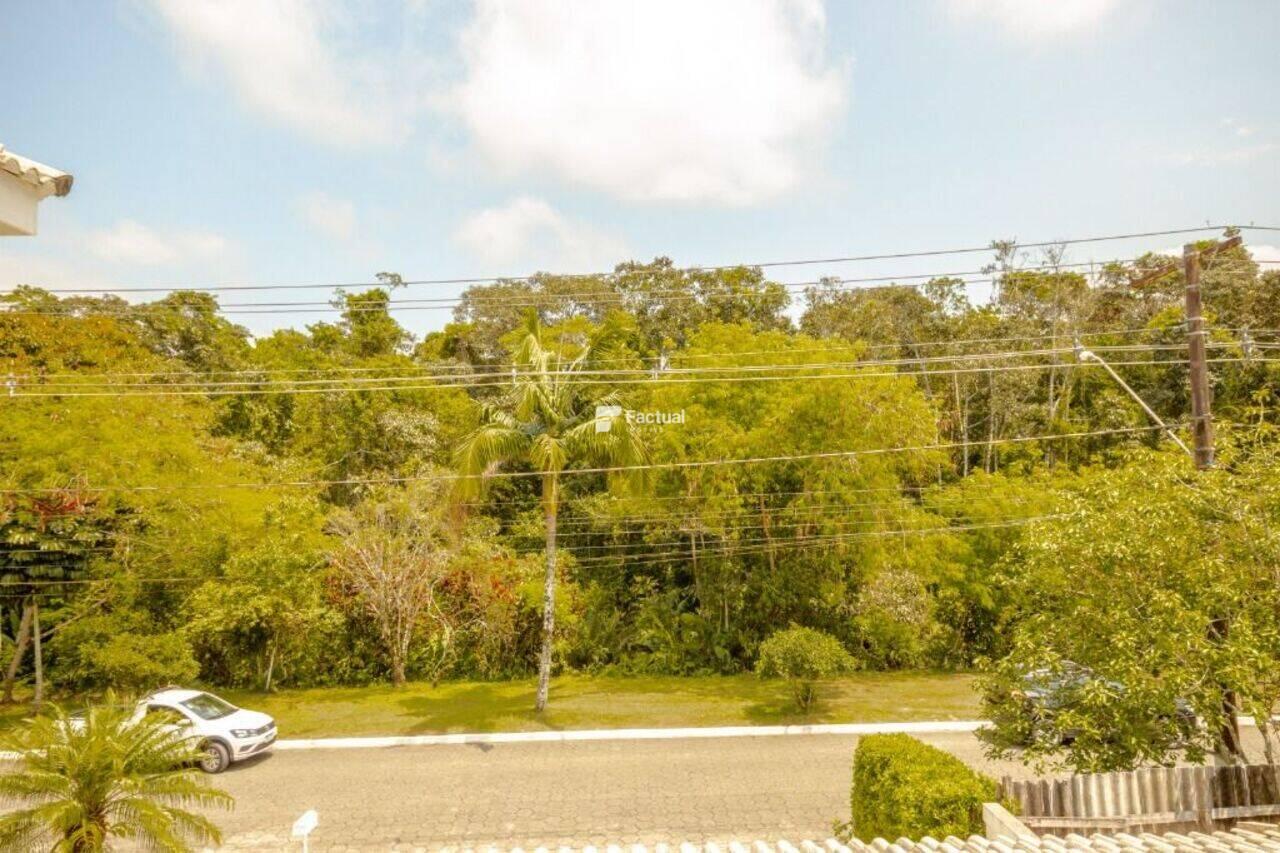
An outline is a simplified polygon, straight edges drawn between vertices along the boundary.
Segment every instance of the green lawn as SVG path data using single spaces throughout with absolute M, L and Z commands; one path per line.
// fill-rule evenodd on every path
M 483 682 L 412 683 L 398 689 L 389 686 L 289 689 L 268 694 L 244 690 L 215 690 L 238 705 L 273 714 L 284 738 L 362 735 L 410 735 L 440 733 L 810 723 L 975 719 L 980 714 L 970 675 L 950 673 L 860 673 L 824 683 L 817 706 L 806 716 L 794 711 L 786 685 L 778 681 L 763 681 L 751 675 L 698 677 L 639 677 L 568 675 L 553 679 L 549 712 L 540 716 L 533 714 L 535 680 Z M 29 705 L 0 707 L 0 730 L 30 715 Z M 80 702 L 67 700 L 68 708 L 82 707 Z
M 808 723 L 972 719 L 980 715 L 970 676 L 961 674 L 907 673 L 862 673 L 825 684 L 818 705 L 807 717 L 794 711 L 784 684 L 747 675 L 722 677 L 633 677 L 567 675 L 553 680 L 549 711 L 541 716 L 533 714 L 534 680 L 507 682 L 449 682 L 433 688 L 428 684 L 411 684 L 397 690 L 388 686 L 284 690 L 269 695 L 250 691 L 221 691 L 231 702 L 275 715 L 284 738 L 360 735 L 406 735 L 438 733 Z

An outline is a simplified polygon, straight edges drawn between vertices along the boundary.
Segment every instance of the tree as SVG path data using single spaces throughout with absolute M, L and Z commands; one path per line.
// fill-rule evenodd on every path
M 29 645 L 34 648 L 35 668 L 34 704 L 39 705 L 43 698 L 44 679 L 42 646 L 45 635 L 40 623 L 40 601 L 51 593 L 66 591 L 64 583 L 81 579 L 94 552 L 111 537 L 111 512 L 101 507 L 96 499 L 80 488 L 73 486 L 32 496 L 0 498 L 0 580 L 23 595 L 22 613 L 15 639 L 15 648 L 4 675 L 3 703 L 12 702 L 16 675 Z
M 154 714 L 133 722 L 130 708 L 115 705 L 110 695 L 105 704 L 90 708 L 82 718 L 73 718 L 59 707 L 3 737 L 3 749 L 18 755 L 16 771 L 0 776 L 0 798 L 26 806 L 0 816 L 0 847 L 11 850 L 50 849 L 64 853 L 87 853 L 107 849 L 112 839 L 127 839 L 149 849 L 190 851 L 189 842 L 220 844 L 222 834 L 208 817 L 186 810 L 190 806 L 230 808 L 234 800 L 198 777 L 194 764 L 201 754 L 198 746 Z
M 324 545 L 320 540 L 320 526 L 311 502 L 287 502 L 274 512 L 266 529 L 249 547 L 229 558 L 220 578 L 205 581 L 187 599 L 184 632 L 191 640 L 205 676 L 223 684 L 260 684 L 262 691 L 270 691 L 276 681 L 311 650 L 339 615 L 323 603 L 323 571 L 327 563 Z
M 482 425 L 464 439 L 456 454 L 463 494 L 475 494 L 484 484 L 484 476 L 502 463 L 528 463 L 539 475 L 546 536 L 542 645 L 535 710 L 544 711 L 548 697 L 554 637 L 556 580 L 556 528 L 562 471 L 576 462 L 621 467 L 643 462 L 648 456 L 637 430 L 626 417 L 600 417 L 600 407 L 621 405 L 614 394 L 594 395 L 591 384 L 583 382 L 585 369 L 615 345 L 618 326 L 608 321 L 593 332 L 572 358 L 564 355 L 560 346 L 551 342 L 534 314 L 527 316 L 522 339 L 516 351 L 514 386 L 499 402 L 485 409 Z
M 450 616 L 441 606 L 441 589 L 450 574 L 450 561 L 456 544 L 450 541 L 445 524 L 446 506 L 438 488 L 418 488 L 372 496 L 350 511 L 340 511 L 330 520 L 329 529 L 341 542 L 330 557 L 338 582 L 351 591 L 373 621 L 387 659 L 393 685 L 404 685 L 410 651 L 425 619 L 430 621 L 447 634 L 451 631 Z
M 761 644 L 756 670 L 762 678 L 785 678 L 790 685 L 796 704 L 802 712 L 808 712 L 816 698 L 816 682 L 856 669 L 856 661 L 836 638 L 815 629 L 794 626 L 774 633 Z
M 1191 478 L 1182 454 L 1142 452 L 1118 470 L 1095 472 L 1069 500 L 1064 518 L 1040 525 L 1016 545 L 1001 569 L 1012 603 L 1011 653 L 993 666 L 984 683 L 984 700 L 995 727 L 990 737 L 994 753 L 1002 754 L 1021 744 L 1031 759 L 1065 762 L 1079 771 L 1111 770 L 1174 760 L 1185 748 L 1193 759 L 1211 751 L 1230 761 L 1243 760 L 1222 735 L 1223 723 L 1239 708 L 1224 707 L 1224 696 L 1232 696 L 1261 719 L 1269 718 L 1278 697 L 1275 673 L 1280 666 L 1280 571 L 1275 562 L 1280 524 L 1280 486 L 1276 480 L 1278 454 L 1272 438 L 1224 435 L 1220 469 Z M 1029 719 L 1019 693 L 1029 672 L 1086 672 L 1067 707 L 1046 719 Z M 1179 709 L 1191 709 L 1204 725 L 1188 732 Z M 1226 637 L 1210 628 L 1224 618 L 1233 628 Z M 1262 728 L 1269 741 L 1275 729 Z

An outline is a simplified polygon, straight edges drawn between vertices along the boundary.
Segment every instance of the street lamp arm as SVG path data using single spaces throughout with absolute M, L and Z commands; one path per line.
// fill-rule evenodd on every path
M 1170 438 L 1185 452 L 1194 459 L 1194 454 L 1177 435 L 1158 415 L 1125 381 L 1104 359 L 1089 350 L 1079 349 L 1077 355 L 1080 362 L 1095 362 L 1104 368 L 1109 374 L 1128 394 L 1132 399 L 1138 403 L 1151 420 L 1161 427 Z

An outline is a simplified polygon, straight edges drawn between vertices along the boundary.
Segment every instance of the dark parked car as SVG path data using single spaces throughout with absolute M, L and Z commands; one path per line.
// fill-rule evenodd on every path
M 1057 670 L 1041 669 L 1023 675 L 1021 687 L 1013 691 L 1013 698 L 1021 702 L 1024 714 L 1030 722 L 1029 737 L 1035 739 L 1051 730 L 1053 719 L 1076 703 L 1081 692 L 1092 683 L 1099 683 L 1120 695 L 1127 689 L 1123 683 L 1101 679 L 1089 668 L 1068 662 Z M 1197 716 L 1189 703 L 1179 697 L 1175 702 L 1172 718 L 1176 720 L 1181 735 L 1184 740 L 1195 732 L 1199 724 Z M 1075 740 L 1079 733 L 1075 728 L 1060 732 L 1062 743 L 1068 744 Z

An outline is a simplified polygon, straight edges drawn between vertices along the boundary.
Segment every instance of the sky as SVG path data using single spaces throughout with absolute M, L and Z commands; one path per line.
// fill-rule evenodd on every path
M 1270 0 L 1053 0 L 698 0 L 595 0 L 383 0 L 2 0 L 0 142 L 13 151 L 75 174 L 72 194 L 42 201 L 38 236 L 0 240 L 0 290 L 19 284 L 85 288 L 358 283 L 386 270 L 418 280 L 606 270 L 621 260 L 668 256 L 681 265 L 749 263 L 985 245 L 998 237 L 1037 241 L 1228 223 L 1280 226 L 1280 4 Z M 973 270 L 986 259 L 964 256 L 769 269 L 776 281 L 805 281 L 817 275 L 888 276 Z M 1069 261 L 1103 260 L 1176 247 L 1183 237 L 1073 246 Z M 258 333 L 332 317 L 323 311 L 231 314 Z M 224 292 L 223 304 L 326 300 L 330 291 Z M 444 325 L 448 311 L 403 311 L 398 318 L 418 334 Z M 1280 234 L 1249 235 L 1256 257 L 1280 258 Z M 422 285 L 408 297 L 456 296 L 462 285 Z

